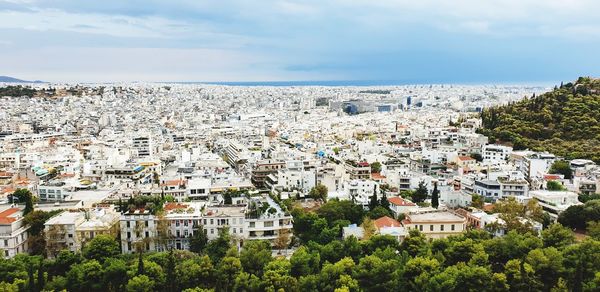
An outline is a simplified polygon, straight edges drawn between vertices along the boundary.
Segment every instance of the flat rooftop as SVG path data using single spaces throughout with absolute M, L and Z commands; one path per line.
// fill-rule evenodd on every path
M 430 212 L 432 213 L 427 213 L 413 214 L 409 215 L 410 221 L 411 223 L 430 222 L 464 222 L 465 218 L 449 212 Z

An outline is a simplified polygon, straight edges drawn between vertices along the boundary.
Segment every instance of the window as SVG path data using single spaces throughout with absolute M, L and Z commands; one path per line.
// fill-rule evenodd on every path
M 127 228 L 130 228 L 130 221 L 127 221 L 126 224 Z
M 179 227 L 180 226 L 180 222 L 177 220 L 175 223 L 176 227 Z
M 232 231 L 234 233 L 236 233 L 236 228 L 233 228 Z
M 430 231 L 433 231 L 434 229 L 434 225 L 430 225 Z
M 210 230 L 212 235 L 213 233 L 214 235 L 214 229 L 212 228 Z
M 214 219 L 210 219 L 210 224 L 213 225 L 214 225 Z
M 249 227 L 254 228 L 255 226 L 255 222 L 249 222 Z
M 451 230 L 454 231 L 455 230 L 455 226 L 453 223 L 451 226 Z
M 127 237 L 128 239 L 131 238 L 131 232 L 127 232 Z
M 444 224 L 440 225 L 440 231 L 444 231 L 444 225 L 442 225 Z
M 419 225 L 419 230 L 422 231 L 423 231 L 423 225 Z
M 264 223 L 264 227 L 273 227 L 274 225 L 273 221 L 265 221 Z
M 149 234 L 149 232 L 147 231 L 145 232 L 145 236 L 146 238 L 150 237 Z
M 68 234 L 68 238 L 73 238 L 73 234 Z
M 145 221 L 145 227 L 148 227 L 149 225 L 149 221 Z

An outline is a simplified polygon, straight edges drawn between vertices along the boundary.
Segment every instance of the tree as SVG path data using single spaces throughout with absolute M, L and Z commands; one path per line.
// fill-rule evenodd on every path
M 341 200 L 333 199 L 322 205 L 316 212 L 317 215 L 325 219 L 330 227 L 331 226 L 335 225 L 336 221 L 343 220 L 347 220 L 353 223 L 360 223 L 364 214 L 364 210 L 362 206 L 356 204 L 350 200 Z M 295 221 L 297 216 L 294 216 Z M 293 229 L 296 231 L 296 228 Z
M 357 280 L 361 287 L 365 287 L 365 291 L 392 291 L 396 289 L 399 275 L 397 274 L 399 264 L 396 260 L 390 259 L 385 260 L 373 255 L 371 255 L 360 259 L 353 272 L 353 278 Z
M 377 196 L 376 187 L 375 187 L 372 194 L 370 198 L 369 206 L 369 210 L 373 210 L 377 207 L 379 206 L 379 201 Z
M 316 200 L 320 200 L 324 202 L 328 199 L 327 198 L 328 190 L 326 186 L 322 184 L 317 184 L 316 186 L 311 189 L 308 196 Z
M 471 197 L 472 197 L 471 206 L 480 209 L 482 209 L 484 205 L 484 200 L 483 196 L 476 194 L 472 194 Z
M 404 270 L 402 274 L 402 279 L 401 283 L 406 287 L 400 290 L 407 291 L 426 291 L 429 283 L 429 279 L 438 272 L 440 266 L 439 262 L 435 259 L 426 258 L 420 257 L 415 257 L 409 260 L 404 267 Z
M 380 200 L 380 206 L 388 210 L 392 210 L 390 208 L 390 202 L 388 200 L 385 192 L 384 191 Z
M 109 235 L 96 235 L 92 240 L 87 243 L 83 249 L 82 253 L 85 258 L 98 260 L 100 262 L 104 262 L 105 258 L 113 257 L 121 253 L 119 244 L 116 239 Z
M 220 229 L 218 238 L 215 239 L 209 242 L 206 247 L 206 252 L 210 258 L 214 262 L 219 262 L 221 258 L 223 258 L 231 246 L 231 237 L 229 233 L 229 228 L 225 227 Z
M 272 260 L 271 251 L 271 246 L 270 242 L 266 241 L 247 241 L 244 245 L 240 253 L 240 260 L 245 272 L 251 273 L 260 277 L 262 275 L 264 267 Z
M 128 281 L 127 268 L 125 261 L 115 258 L 110 258 L 105 261 L 104 276 L 104 284 L 108 291 L 123 291 Z
M 67 282 L 67 290 L 72 291 L 104 291 L 104 278 L 102 266 L 97 260 L 93 259 L 83 263 L 72 266 L 68 273 L 66 274 Z
M 600 240 L 600 221 L 591 221 L 587 222 L 587 235 L 596 240 Z
M 127 284 L 126 289 L 128 292 L 149 292 L 154 291 L 154 289 L 155 283 L 148 276 L 144 275 L 138 275 L 129 280 Z
M 165 266 L 167 274 L 166 277 L 168 279 L 166 289 L 167 292 L 172 292 L 176 291 L 177 287 L 177 282 L 173 280 L 177 278 L 177 275 L 175 274 L 176 266 L 176 259 L 174 254 L 174 250 L 171 248 L 168 253 L 166 265 Z
M 13 194 L 12 196 L 18 199 L 20 204 L 21 203 L 25 203 L 25 207 L 23 210 L 23 215 L 25 216 L 31 212 L 32 212 L 34 208 L 33 205 L 33 194 L 27 189 L 17 189 Z
M 525 259 L 525 263 L 531 266 L 537 279 L 538 279 L 544 287 L 543 291 L 548 291 L 553 287 L 558 284 L 558 281 L 563 272 L 562 262 L 563 260 L 562 254 L 555 248 L 552 247 L 548 248 L 531 250 L 527 255 Z
M 363 239 L 367 240 L 376 233 L 377 230 L 375 226 L 373 220 L 372 222 L 371 218 L 368 217 L 364 219 L 361 225 L 361 226 L 363 229 Z
M 206 234 L 202 225 L 200 225 L 195 229 L 192 237 L 190 240 L 190 251 L 197 253 L 202 253 L 204 250 L 208 242 L 208 238 Z
M 508 231 L 514 230 L 521 233 L 532 232 L 533 225 L 530 220 L 541 222 L 544 211 L 540 207 L 536 200 L 531 200 L 525 205 L 520 203 L 513 197 L 509 197 L 497 201 L 494 206 L 494 211 L 498 213 L 498 217 L 504 221 L 504 228 Z
M 575 238 L 572 231 L 564 227 L 559 223 L 554 223 L 547 228 L 542 231 L 542 238 L 544 243 L 544 247 L 554 247 L 558 249 L 561 249 L 575 242 Z
M 376 161 L 376 162 L 371 163 L 370 168 L 371 166 L 371 173 L 380 173 L 381 171 L 382 166 L 381 163 Z
M 434 188 L 432 192 L 432 196 L 431 203 L 432 207 L 437 209 L 439 205 L 439 192 L 437 183 L 435 183 L 434 186 Z
M 424 181 L 420 181 L 418 185 L 418 188 L 412 194 L 412 198 L 413 202 L 418 203 L 424 202 L 427 198 L 428 196 L 428 191 L 426 185 Z
M 213 287 L 214 268 L 208 255 L 185 260 L 178 265 L 177 265 L 175 274 L 178 276 L 178 282 L 180 286 L 180 289 L 190 288 L 199 286 L 205 288 Z
M 311 252 L 304 246 L 300 246 L 292 255 L 290 259 L 291 269 L 291 275 L 296 277 L 305 276 L 317 273 L 319 269 L 320 261 L 320 256 L 318 252 Z
M 287 248 L 290 242 L 290 233 L 288 229 L 280 229 L 278 233 L 277 237 L 274 242 L 274 246 L 279 249 L 280 254 L 282 250 Z
M 219 264 L 217 269 L 218 275 L 218 286 L 220 291 L 232 291 L 235 284 L 235 280 L 242 271 L 242 266 L 239 258 L 233 257 L 225 257 Z
M 424 234 L 417 229 L 409 229 L 409 236 L 405 238 L 401 244 L 401 249 L 407 252 L 410 256 L 414 257 L 418 255 L 427 248 L 428 244 L 427 245 L 427 240 Z
M 595 275 L 598 271 L 598 267 L 600 267 L 600 243 L 599 241 L 587 239 L 581 243 L 568 246 L 563 252 L 564 261 L 563 262 L 567 282 L 571 291 L 581 291 L 583 284 L 594 279 Z
M 552 180 L 551 180 L 547 182 L 546 186 L 547 190 L 552 191 L 561 191 L 565 190 L 565 188 L 560 182 Z
M 573 171 L 570 166 L 570 162 L 562 160 L 556 160 L 552 165 L 550 169 L 549 173 L 554 174 L 563 174 L 565 179 L 572 179 L 573 177 Z
M 585 229 L 587 222 L 592 221 L 600 221 L 600 200 L 592 200 L 587 202 L 583 205 L 577 205 L 571 206 L 564 211 L 559 215 L 558 220 L 563 226 L 567 226 L 572 228 L 576 228 Z
M 390 217 L 392 216 L 391 212 L 387 209 L 381 206 L 378 206 L 368 212 L 368 217 L 372 219 L 377 219 L 386 216 Z

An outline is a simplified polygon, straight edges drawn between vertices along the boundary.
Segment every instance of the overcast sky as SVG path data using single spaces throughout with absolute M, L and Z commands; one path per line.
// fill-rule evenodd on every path
M 126 0 L 65 0 L 47 1 L 25 0 L 0 0 L 0 74 L 25 79 L 40 79 L 50 81 L 260 81 L 303 80 L 396 80 L 410 82 L 451 82 L 466 83 L 522 82 L 572 80 L 582 75 L 600 76 L 600 1 L 593 0 L 338 0 L 291 1 L 245 0 L 184 1 Z

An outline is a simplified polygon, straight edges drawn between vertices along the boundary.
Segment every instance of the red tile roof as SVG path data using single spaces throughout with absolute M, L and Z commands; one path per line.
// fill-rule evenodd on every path
M 18 219 L 15 217 L 8 217 L 20 211 L 20 209 L 18 208 L 10 208 L 0 212 L 0 224 L 9 224 L 16 221 Z
M 387 200 L 392 204 L 398 206 L 416 206 L 416 204 L 409 201 L 404 200 L 402 197 L 392 197 Z
M 168 180 L 164 182 L 161 186 L 173 186 L 186 185 L 184 184 L 188 181 L 182 179 L 178 179 L 176 180 Z
M 459 160 L 464 161 L 476 160 L 474 158 L 467 156 L 458 156 Z
M 379 173 L 372 173 L 372 179 L 377 180 L 385 179 L 387 177 L 383 175 L 382 175 Z
M 168 211 L 176 209 L 184 209 L 188 208 L 188 205 L 177 203 L 167 203 L 164 207 L 165 210 Z
M 544 180 L 557 180 L 561 179 L 560 175 L 552 174 L 545 174 L 544 176 Z
M 390 217 L 386 216 L 379 218 L 374 221 L 374 225 L 378 228 L 376 229 L 380 229 L 384 227 L 401 227 L 401 223 L 396 220 Z

